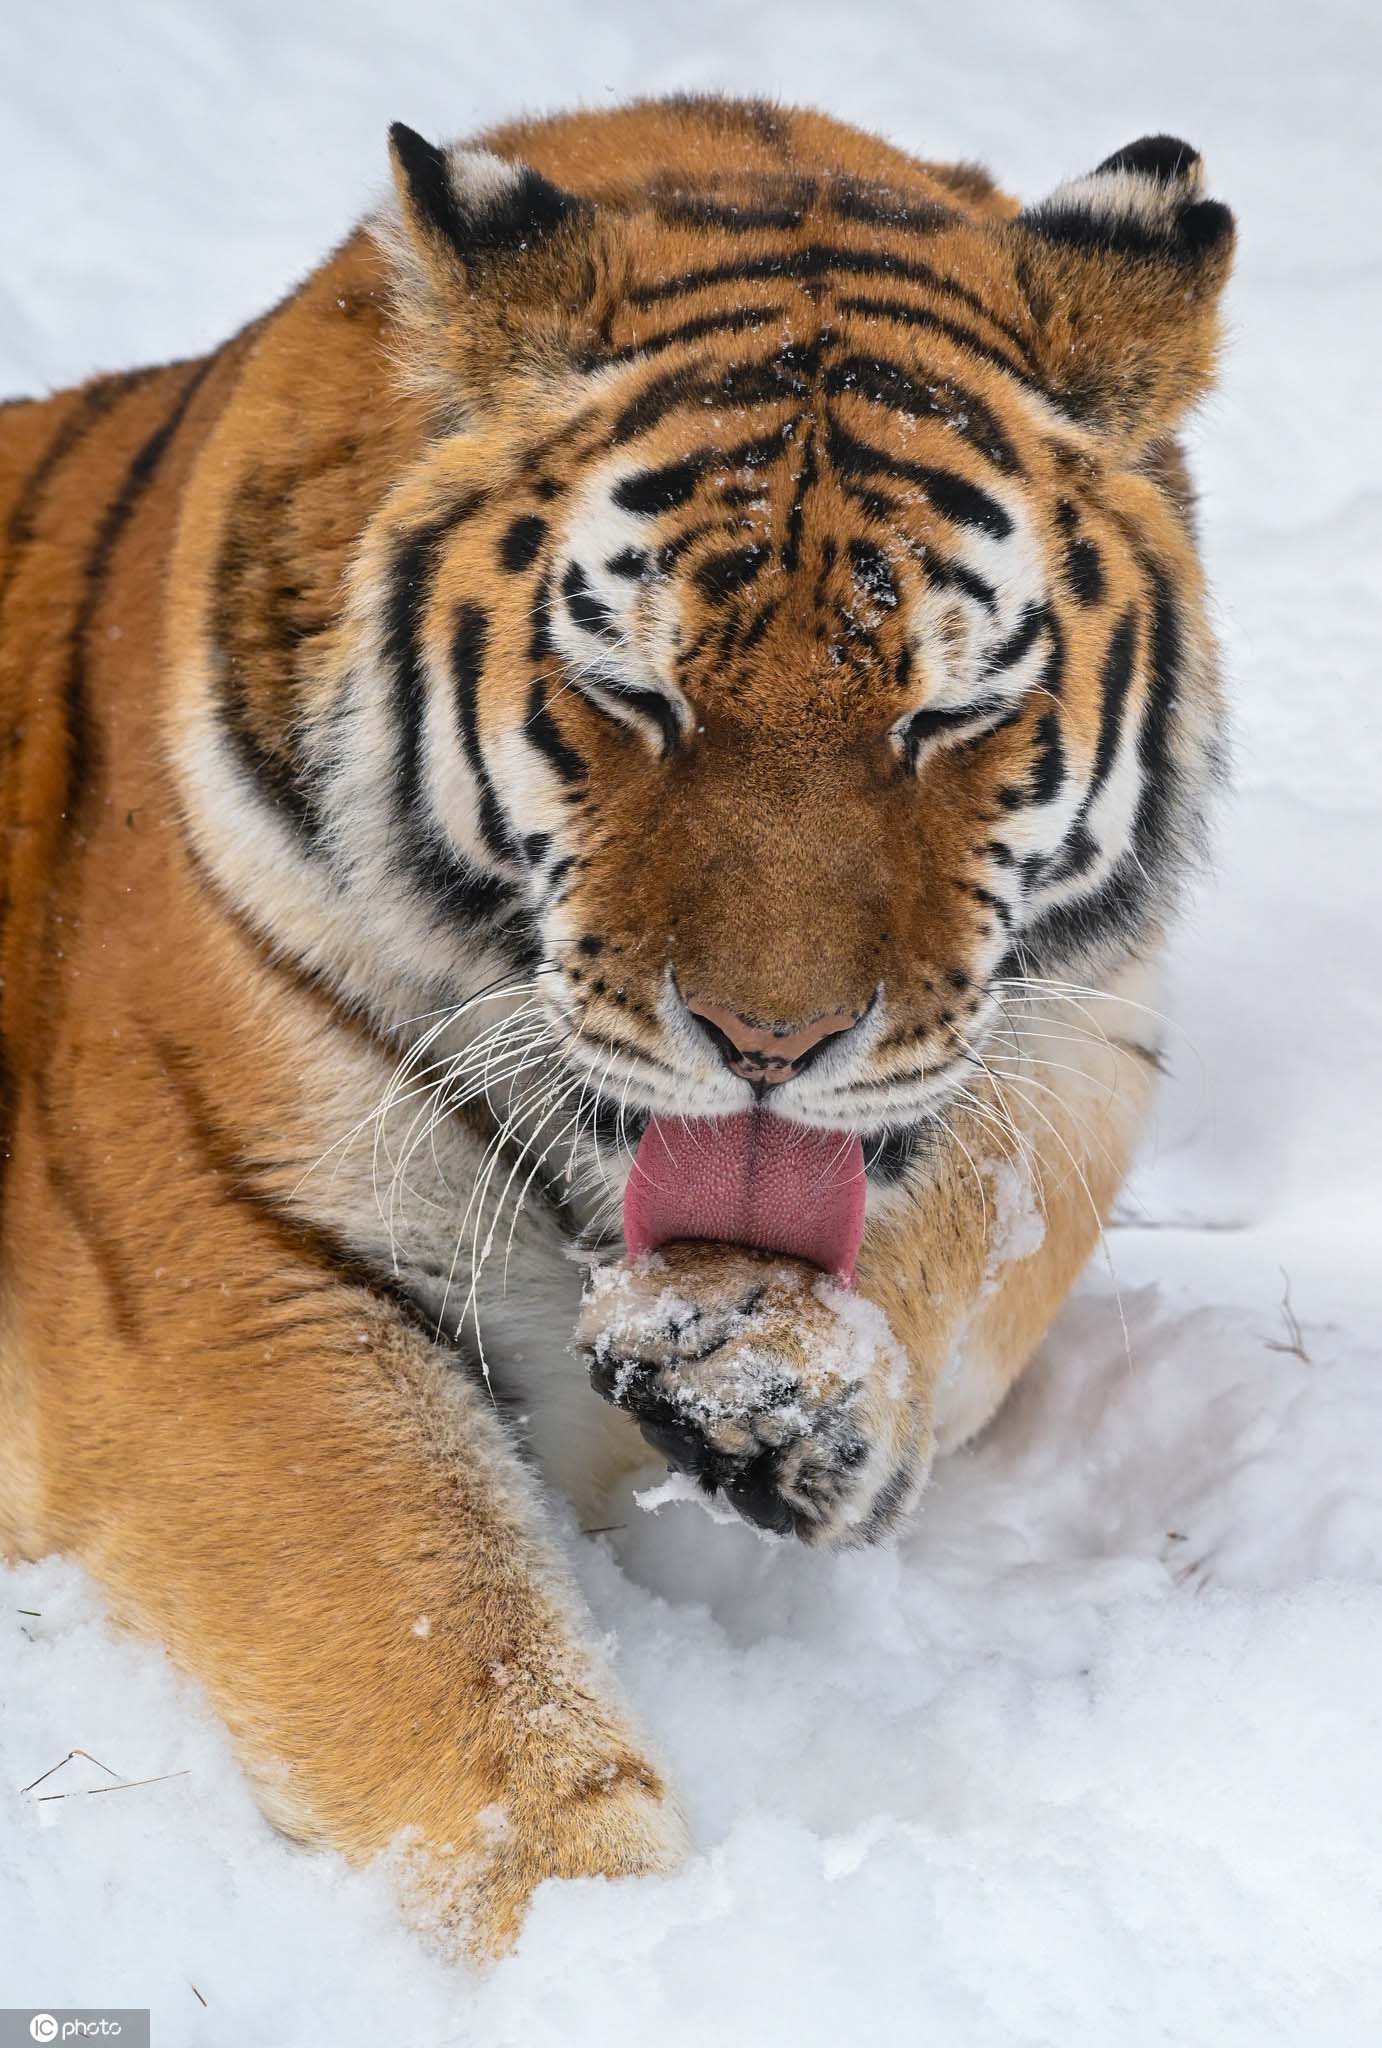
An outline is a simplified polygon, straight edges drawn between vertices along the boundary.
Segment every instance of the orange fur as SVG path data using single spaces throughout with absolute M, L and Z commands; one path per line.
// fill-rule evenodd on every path
M 1102 563 L 1103 609 L 1063 603 L 1067 748 L 1087 768 L 1097 748 L 1107 618 L 1146 611 L 1149 556 L 1180 595 L 1195 644 L 1208 643 L 1172 432 L 1211 369 L 1220 251 L 1169 296 L 1157 266 L 1040 241 L 981 172 L 922 163 L 822 116 L 745 103 L 688 100 L 512 126 L 486 143 L 587 203 L 531 247 L 466 263 L 418 217 L 403 171 L 392 255 L 362 229 L 287 301 L 205 360 L 116 378 L 0 412 L 0 709 L 5 720 L 3 1337 L 0 1341 L 0 1543 L 24 1555 L 62 1548 L 94 1571 L 118 1616 L 157 1636 L 207 1688 L 279 1824 L 358 1859 L 399 1844 L 404 1885 L 479 1951 L 504 1945 L 541 1876 L 666 1869 L 682 1843 L 674 1805 L 590 1645 L 537 1495 L 488 1399 L 307 1179 L 359 1106 L 378 1101 L 430 986 L 397 966 L 387 930 L 347 929 L 213 804 L 188 766 L 220 718 L 286 815 L 312 799 L 305 736 L 327 729 L 365 657 L 367 602 L 408 537 L 471 494 L 477 506 L 439 555 L 420 630 L 434 655 L 519 516 L 555 517 L 602 455 L 620 413 L 682 356 L 658 352 L 670 315 L 638 282 L 705 270 L 674 318 L 768 307 L 783 346 L 873 349 L 876 329 L 809 268 L 725 289 L 714 272 L 782 239 L 736 226 L 735 210 L 796 210 L 789 245 L 895 250 L 924 216 L 924 261 L 964 293 L 883 279 L 927 315 L 936 378 L 962 374 L 1019 460 L 1044 573 L 1057 580 L 1064 538 L 1053 507 L 1073 499 Z M 688 987 L 764 1019 L 860 1011 L 883 976 L 903 1017 L 894 1065 L 943 1049 L 981 1006 L 972 957 L 997 938 L 965 877 L 1033 743 L 1038 703 L 982 752 L 939 758 L 924 812 L 885 744 L 903 621 L 890 615 L 844 694 L 828 648 L 785 603 L 703 713 L 702 741 L 671 778 L 540 661 L 556 741 L 581 756 L 600 801 L 553 795 L 545 831 L 587 819 L 559 963 L 575 1026 L 650 1046 L 669 947 Z M 923 1197 L 872 1220 L 859 1276 L 906 1348 L 917 1442 L 934 1434 L 948 1359 L 964 1342 L 982 1382 L 948 1435 L 976 1426 L 1026 1360 L 1087 1254 L 1122 1173 L 1146 1095 L 1146 1057 L 1095 1048 L 1046 1114 L 1027 1073 L 983 1079 Z M 496 749 L 531 717 L 530 603 L 513 586 L 493 595 L 478 737 Z M 1009 1113 L 1045 1223 L 1042 1249 L 995 1275 L 993 1117 Z M 862 530 L 857 503 L 827 477 L 801 517 L 805 555 Z M 908 431 L 845 389 L 837 415 L 906 460 Z M 783 544 L 797 442 L 765 476 L 770 538 Z M 669 415 L 639 442 L 648 466 L 685 453 L 686 417 Z M 741 329 L 694 345 L 708 385 L 743 357 Z M 634 1430 L 611 1416 L 611 1469 L 637 1454 Z M 945 338 L 959 306 L 992 353 Z M 723 616 L 710 596 L 684 615 L 688 639 Z M 481 1146 L 495 1129 L 481 1102 L 457 1119 Z M 826 217 L 846 187 L 882 210 Z M 695 502 L 658 525 L 664 545 L 692 526 Z M 1076 389 L 1093 397 L 1084 421 L 1052 407 Z M 957 441 L 956 465 L 977 483 L 985 460 Z M 820 588 L 849 598 L 840 552 Z

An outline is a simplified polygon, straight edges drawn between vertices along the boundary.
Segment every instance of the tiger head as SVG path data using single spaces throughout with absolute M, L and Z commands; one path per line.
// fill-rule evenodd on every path
M 393 267 L 392 357 L 429 425 L 424 447 L 373 518 L 356 566 L 354 678 L 333 714 L 331 813 L 338 856 L 435 967 L 432 987 L 474 978 L 475 957 L 530 970 L 563 1059 L 628 1128 L 651 1115 L 730 1116 L 759 1105 L 796 1124 L 858 1134 L 886 1173 L 980 1051 L 1009 994 L 1033 977 L 1088 977 L 1154 935 L 1198 846 L 1221 720 L 1175 427 L 1211 379 L 1233 228 L 1190 147 L 1160 136 L 1135 143 L 1024 212 L 975 174 L 886 159 L 868 175 L 800 148 L 790 166 L 652 171 L 611 158 L 571 188 L 502 150 L 437 149 L 402 126 L 392 131 L 396 202 L 378 231 Z

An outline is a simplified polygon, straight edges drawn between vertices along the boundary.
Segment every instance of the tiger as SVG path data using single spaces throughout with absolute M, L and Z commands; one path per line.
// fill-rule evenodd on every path
M 118 1623 L 159 1641 L 220 1714 L 269 1821 L 300 1841 L 385 1866 L 415 1921 L 456 1954 L 502 1953 L 544 1878 L 670 1873 L 690 1848 L 682 1806 L 577 1593 L 571 1543 L 616 1486 L 653 1461 L 768 1535 L 830 1550 L 890 1540 L 914 1512 L 932 1466 L 994 1415 L 1096 1247 L 1142 1132 L 1163 1050 L 1157 973 L 1180 903 L 1204 864 L 1228 739 L 1180 426 L 1213 381 L 1235 227 L 1187 143 L 1147 136 L 1025 206 L 974 165 L 927 162 L 822 114 L 749 99 L 678 97 L 518 122 L 446 148 L 395 125 L 390 194 L 295 291 L 205 357 L 110 375 L 0 412 L 0 705 L 3 709 L 3 1334 L 0 1338 L 0 1549 L 80 1560 Z

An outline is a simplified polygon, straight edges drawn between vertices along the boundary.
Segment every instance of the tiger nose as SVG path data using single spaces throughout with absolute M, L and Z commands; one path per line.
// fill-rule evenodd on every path
M 724 1004 L 698 997 L 686 996 L 687 1009 L 696 1017 L 733 1073 L 760 1086 L 771 1086 L 794 1079 L 836 1038 L 857 1024 L 861 1013 L 835 1011 L 797 1023 L 761 1023 Z

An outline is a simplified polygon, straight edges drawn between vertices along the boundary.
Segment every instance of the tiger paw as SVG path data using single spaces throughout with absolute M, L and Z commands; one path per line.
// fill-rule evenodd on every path
M 598 1393 L 633 1416 L 651 1447 L 757 1526 L 819 1545 L 861 1545 L 877 1541 L 896 1525 L 921 1491 L 931 1455 L 930 1423 L 909 1391 L 906 1359 L 878 1308 L 799 1262 L 718 1245 L 673 1244 L 658 1252 L 593 1270 L 576 1332 Z

